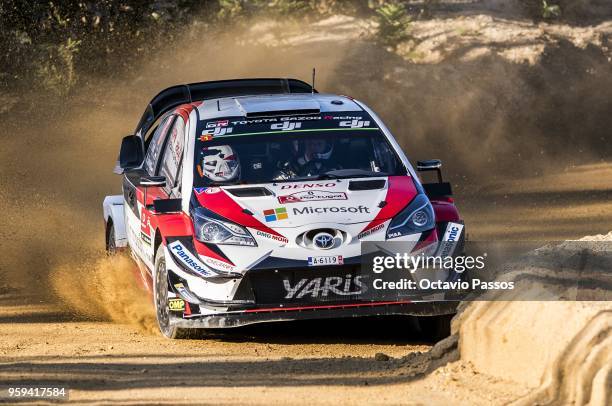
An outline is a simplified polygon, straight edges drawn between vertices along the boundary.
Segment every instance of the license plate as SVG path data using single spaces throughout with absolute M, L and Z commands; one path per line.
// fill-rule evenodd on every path
M 343 265 L 343 257 L 339 255 L 337 256 L 324 256 L 308 257 L 308 265 L 311 266 L 335 265 Z

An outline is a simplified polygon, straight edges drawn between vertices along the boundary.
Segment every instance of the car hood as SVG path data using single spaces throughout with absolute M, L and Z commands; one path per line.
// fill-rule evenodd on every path
M 418 192 L 411 176 L 393 176 L 387 177 L 295 182 L 283 182 L 257 185 L 199 188 L 193 190 L 198 201 L 202 206 L 235 223 L 265 231 L 302 226 L 319 223 L 353 224 L 358 223 L 368 223 L 371 227 L 393 217 L 411 201 Z

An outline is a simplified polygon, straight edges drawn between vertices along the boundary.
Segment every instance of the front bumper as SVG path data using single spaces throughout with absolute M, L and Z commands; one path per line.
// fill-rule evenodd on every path
M 436 302 L 388 302 L 350 303 L 335 305 L 318 305 L 299 307 L 260 308 L 242 311 L 228 312 L 210 315 L 195 315 L 184 318 L 175 317 L 171 318 L 171 324 L 176 327 L 187 328 L 230 328 L 259 323 L 319 319 L 332 319 L 381 316 L 432 316 L 454 314 L 458 303 L 453 301 L 440 301 Z

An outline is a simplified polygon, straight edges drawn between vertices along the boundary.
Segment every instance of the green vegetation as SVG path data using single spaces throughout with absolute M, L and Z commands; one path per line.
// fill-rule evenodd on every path
M 183 34 L 190 25 L 196 24 L 199 32 L 214 28 L 247 24 L 250 17 L 262 15 L 273 18 L 308 20 L 334 14 L 357 15 L 375 20 L 377 24 L 374 40 L 393 50 L 403 42 L 411 39 L 411 20 L 422 18 L 429 18 L 435 5 L 444 0 L 426 0 L 418 6 L 403 0 L 145 0 L 101 0 L 61 2 L 57 0 L 2 0 L 0 4 L 0 96 L 20 93 L 26 88 L 56 96 L 67 96 L 84 78 L 116 76 L 118 72 L 128 72 Z M 573 13 L 584 9 L 585 0 L 519 0 L 526 11 L 536 19 L 566 18 Z
M 549 4 L 547 0 L 542 0 L 542 17 L 545 19 L 549 19 L 559 17 L 561 13 L 561 9 L 559 5 L 555 4 Z
M 384 45 L 395 49 L 401 42 L 410 38 L 409 27 L 410 29 L 411 18 L 402 2 L 392 1 L 383 4 L 375 9 L 377 22 L 378 22 L 377 37 L 380 42 Z

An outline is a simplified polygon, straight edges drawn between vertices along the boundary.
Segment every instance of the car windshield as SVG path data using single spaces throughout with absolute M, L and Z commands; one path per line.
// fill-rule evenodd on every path
M 204 124 L 196 141 L 194 187 L 215 185 L 249 184 L 306 180 L 397 175 L 406 175 L 406 170 L 384 135 L 369 116 L 356 116 L 352 111 L 350 116 L 309 116 L 307 121 L 304 117 L 278 118 L 270 118 L 246 121 L 242 118 L 215 120 Z

